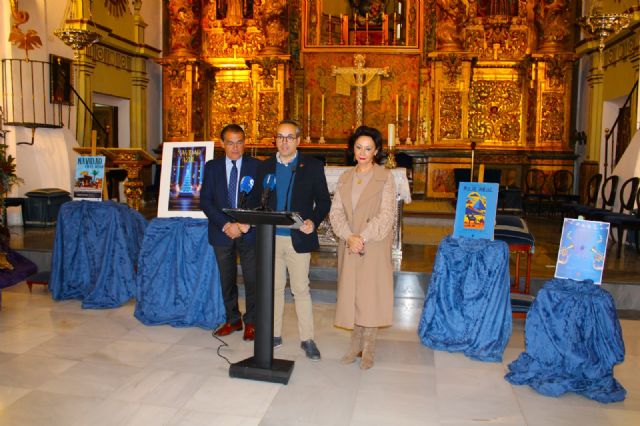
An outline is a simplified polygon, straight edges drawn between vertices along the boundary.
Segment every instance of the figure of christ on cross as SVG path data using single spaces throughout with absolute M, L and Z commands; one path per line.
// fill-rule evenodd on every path
M 357 128 L 363 124 L 363 87 L 370 85 L 367 89 L 367 96 L 368 100 L 379 100 L 380 94 L 380 76 L 385 77 L 389 77 L 389 67 L 381 68 L 365 68 L 365 54 L 354 54 L 354 63 L 355 67 L 332 67 L 332 76 L 336 76 L 336 93 L 349 96 L 352 85 L 356 87 L 356 120 L 355 127 Z

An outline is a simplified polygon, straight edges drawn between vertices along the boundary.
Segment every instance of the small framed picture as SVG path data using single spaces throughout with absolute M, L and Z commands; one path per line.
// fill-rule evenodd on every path
M 72 72 L 73 72 L 72 60 L 67 58 L 62 57 L 50 54 L 50 103 L 69 105 L 73 105 L 72 86 L 73 76 Z
M 214 142 L 209 141 L 205 142 L 167 142 L 163 143 L 162 163 L 158 207 L 158 217 L 180 217 L 207 218 L 200 208 L 200 192 L 204 176 L 204 170 L 206 162 L 214 157 Z

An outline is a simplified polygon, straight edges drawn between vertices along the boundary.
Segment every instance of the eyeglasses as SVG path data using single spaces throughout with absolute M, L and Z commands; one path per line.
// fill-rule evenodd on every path
M 279 134 L 275 136 L 276 142 L 282 143 L 284 142 L 293 143 L 297 138 L 297 136 L 291 135 L 281 135 Z

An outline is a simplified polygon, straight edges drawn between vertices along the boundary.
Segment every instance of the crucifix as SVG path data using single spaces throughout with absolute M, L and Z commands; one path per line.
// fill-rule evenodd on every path
M 349 96 L 352 85 L 356 87 L 356 127 L 363 125 L 363 87 L 370 85 L 367 89 L 367 96 L 368 100 L 379 100 L 380 94 L 380 76 L 385 77 L 389 77 L 389 67 L 381 68 L 365 68 L 365 54 L 354 54 L 354 63 L 355 67 L 332 67 L 332 76 L 336 76 L 336 93 Z

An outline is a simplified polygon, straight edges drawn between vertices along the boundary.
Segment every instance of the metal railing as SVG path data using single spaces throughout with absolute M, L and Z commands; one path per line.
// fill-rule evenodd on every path
M 619 112 L 611 128 L 605 130 L 604 170 L 604 180 L 612 172 L 618 161 L 624 153 L 626 146 L 621 147 L 622 143 L 629 143 L 632 136 L 630 130 L 631 120 L 624 120 L 625 111 L 633 105 L 638 103 L 632 103 L 634 98 L 638 93 L 638 81 L 636 81 Z M 624 139 L 618 138 L 618 134 L 619 126 L 625 125 L 629 127 L 628 131 Z
M 96 118 L 91 108 L 74 88 L 71 82 L 71 76 L 52 75 L 51 62 L 11 58 L 1 60 L 2 72 L 2 109 L 4 113 L 4 125 L 32 128 L 32 142 L 19 142 L 27 144 L 34 144 L 33 136 L 36 128 L 59 128 L 66 127 L 75 134 L 80 144 L 84 146 L 85 142 L 90 140 L 91 131 L 94 127 L 101 129 L 105 134 L 109 133 Z M 83 133 L 78 135 L 77 108 L 81 108 L 84 112 L 85 122 L 80 127 Z

